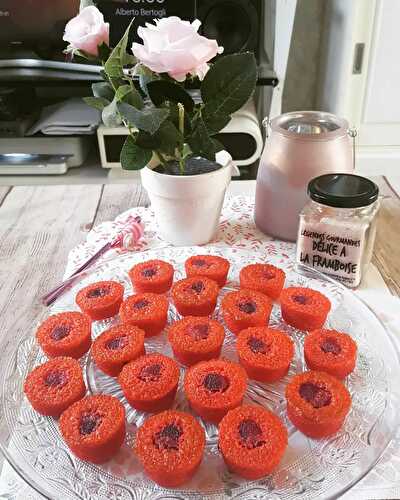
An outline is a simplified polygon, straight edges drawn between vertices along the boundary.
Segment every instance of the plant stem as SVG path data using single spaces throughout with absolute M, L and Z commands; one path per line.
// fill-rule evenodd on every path
M 185 160 L 182 156 L 179 160 L 180 174 L 180 175 L 184 175 L 185 171 Z
M 185 109 L 182 103 L 178 103 L 179 123 L 179 130 L 183 137 L 184 137 L 185 129 Z M 180 174 L 184 176 L 185 170 L 185 159 L 181 151 L 180 152 L 179 164 L 180 170 Z
M 124 120 L 123 121 L 125 126 L 127 127 L 132 138 L 135 139 L 135 136 L 133 131 L 132 128 L 128 122 L 126 124 Z
M 167 161 L 163 155 L 159 150 L 158 153 L 161 158 L 163 162 L 163 164 L 167 164 Z
M 179 119 L 179 131 L 180 131 L 183 136 L 184 134 L 184 127 L 185 111 L 184 107 L 182 103 L 178 103 Z
M 164 161 L 160 153 L 156 151 L 154 151 L 154 153 L 157 157 L 161 165 L 162 164 L 164 167 Z
M 166 172 L 168 172 L 168 163 L 167 161 L 161 152 L 159 151 L 154 150 L 154 154 L 156 155 L 160 162 Z

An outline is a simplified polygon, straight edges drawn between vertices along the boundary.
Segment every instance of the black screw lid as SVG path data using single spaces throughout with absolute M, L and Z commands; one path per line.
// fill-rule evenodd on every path
M 379 188 L 375 183 L 368 179 L 357 175 L 347 174 L 327 174 L 315 178 L 310 181 L 308 185 L 308 193 L 311 199 L 321 204 L 341 208 L 354 208 L 367 206 L 373 203 L 377 200 L 379 193 Z

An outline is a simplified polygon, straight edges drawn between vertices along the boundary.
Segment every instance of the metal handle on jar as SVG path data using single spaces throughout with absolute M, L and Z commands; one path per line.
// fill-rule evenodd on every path
M 269 131 L 271 126 L 271 122 L 269 116 L 266 116 L 262 121 L 262 125 L 266 132 L 266 138 L 269 138 Z
M 350 128 L 349 128 L 347 132 L 348 136 L 352 138 L 353 156 L 353 170 L 355 170 L 356 162 L 356 138 L 358 134 L 357 129 L 354 127 Z

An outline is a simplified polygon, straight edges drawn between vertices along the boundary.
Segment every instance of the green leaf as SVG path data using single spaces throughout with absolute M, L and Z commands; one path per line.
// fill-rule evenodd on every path
M 202 98 L 210 113 L 218 115 L 230 115 L 241 108 L 249 99 L 252 95 L 255 89 L 257 78 L 257 66 L 254 54 L 248 52 L 225 56 L 217 60 L 208 72 L 201 86 L 201 92 Z
M 117 102 L 115 97 L 112 102 L 103 109 L 102 114 L 102 120 L 106 127 L 116 127 L 120 125 L 121 125 L 122 121 L 117 108 Z
M 133 106 L 138 109 L 143 109 L 144 105 L 143 99 L 140 94 L 135 87 L 127 84 L 121 86 L 117 89 L 116 96 L 118 102 L 123 101 Z
M 132 54 L 125 52 L 122 57 L 122 62 L 123 66 L 128 66 L 126 65 L 134 66 L 137 62 L 137 61 L 136 57 Z
M 185 159 L 193 154 L 193 152 L 189 145 L 190 144 L 185 143 L 183 147 L 182 154 L 183 159 Z
M 226 148 L 225 147 L 221 142 L 214 138 L 212 138 L 212 141 L 214 145 L 215 150 L 215 154 L 216 153 L 220 151 L 222 151 Z
M 148 83 L 147 86 L 147 90 L 150 98 L 155 106 L 159 106 L 165 102 L 170 101 L 183 104 L 186 110 L 191 112 L 194 108 L 194 102 L 191 96 L 186 92 L 182 86 L 166 80 L 156 80 Z
M 92 84 L 92 91 L 94 96 L 97 97 L 104 98 L 111 102 L 113 100 L 114 96 L 114 91 L 111 85 L 107 82 L 97 82 Z
M 128 136 L 122 148 L 120 157 L 121 165 L 124 170 L 138 170 L 143 168 L 151 161 L 152 157 L 152 152 L 147 150 L 142 149 L 137 145 L 132 137 Z
M 149 82 L 159 80 L 159 76 L 151 71 L 150 69 L 145 66 L 141 64 L 138 64 L 136 68 L 136 73 L 139 77 L 139 81 L 140 87 L 145 94 L 148 95 L 148 93 L 147 86 Z
M 205 124 L 208 130 L 211 135 L 217 133 L 227 126 L 231 122 L 231 117 L 228 115 L 216 113 L 206 105 L 202 112 L 202 116 Z
M 80 3 L 80 7 L 79 9 L 80 11 L 89 6 L 95 6 L 95 4 L 93 0 L 81 0 Z
M 85 97 L 83 99 L 86 104 L 101 111 L 108 105 L 110 104 L 110 101 L 102 97 Z
M 157 132 L 156 131 L 155 137 L 159 144 L 158 149 L 164 153 L 173 156 L 175 153 L 175 149 L 183 146 L 184 139 L 182 135 L 172 122 L 165 120 L 162 124 Z
M 167 119 L 169 112 L 167 109 L 150 108 L 146 108 L 142 110 L 139 110 L 124 102 L 118 102 L 117 107 L 122 116 L 131 124 L 140 130 L 153 134 L 158 130 L 163 122 Z
M 116 92 L 115 95 L 118 102 L 123 100 L 126 95 L 130 93 L 131 89 L 130 85 L 128 85 L 127 84 L 119 87 Z
M 126 83 L 125 79 L 124 78 L 116 77 L 107 77 L 106 80 L 109 81 L 113 88 L 113 89 L 117 89 L 121 86 L 125 85 Z
M 132 19 L 127 28 L 123 36 L 117 46 L 120 46 L 120 59 L 122 66 L 123 64 L 127 54 L 127 47 L 129 36 L 130 30 L 132 26 L 134 19 Z
M 203 120 L 201 116 L 196 119 L 196 120 L 193 132 L 188 138 L 188 142 L 193 152 L 197 155 L 207 159 L 211 161 L 215 161 L 216 146 L 215 145 L 212 138 L 210 136 Z
M 109 58 L 111 51 L 110 47 L 104 42 L 102 42 L 98 47 L 98 56 L 101 61 L 105 61 Z
M 136 137 L 136 143 L 140 148 L 149 150 L 154 151 L 159 149 L 160 147 L 160 140 L 157 136 L 156 134 L 152 135 L 148 133 L 140 130 Z
M 114 54 L 115 48 L 114 50 L 105 64 L 104 67 L 107 74 L 110 78 L 116 78 L 122 76 L 123 76 L 123 69 L 119 56 L 119 51 Z
M 130 29 L 134 20 L 133 18 L 123 36 L 117 45 L 112 51 L 109 57 L 104 66 L 104 69 L 108 76 L 114 78 L 121 77 L 124 75 L 123 70 L 124 63 L 124 59 L 126 52 Z
M 141 148 L 154 151 L 158 150 L 166 154 L 173 156 L 175 155 L 175 149 L 183 147 L 183 136 L 170 120 L 165 120 L 162 124 L 157 132 L 152 135 L 146 132 L 140 131 L 136 139 L 136 144 Z

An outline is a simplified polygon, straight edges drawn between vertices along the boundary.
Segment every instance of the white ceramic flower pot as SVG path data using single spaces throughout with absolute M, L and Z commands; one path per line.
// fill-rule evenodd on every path
M 226 190 L 230 182 L 232 175 L 238 175 L 238 170 L 228 152 L 223 151 L 216 155 L 216 161 L 222 165 L 221 169 L 208 173 L 190 176 L 177 176 L 158 173 L 147 167 L 141 170 L 142 183 L 148 194 L 156 217 L 160 234 L 165 240 L 174 245 L 179 246 L 199 245 L 209 243 L 217 233 L 220 216 Z

